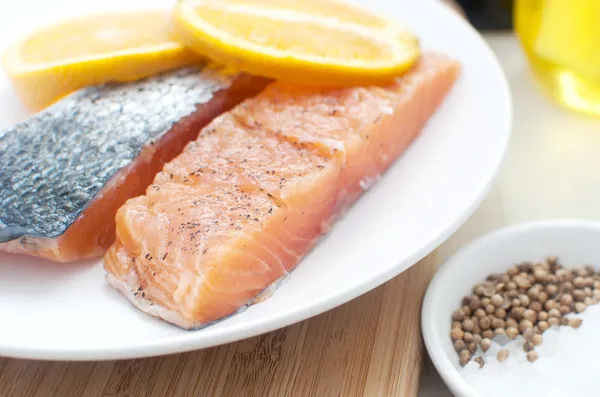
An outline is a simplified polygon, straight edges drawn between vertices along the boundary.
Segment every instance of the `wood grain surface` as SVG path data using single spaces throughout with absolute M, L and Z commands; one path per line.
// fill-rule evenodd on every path
M 233 396 L 237 397 L 270 396 L 384 396 L 417 397 L 423 353 L 420 329 L 420 312 L 422 297 L 427 284 L 436 269 L 435 259 L 430 255 L 407 271 L 371 292 L 328 312 L 297 324 L 266 334 L 239 342 L 190 353 L 144 359 L 100 362 L 47 362 L 0 358 L 0 397 L 104 397 L 113 396 L 144 397 Z

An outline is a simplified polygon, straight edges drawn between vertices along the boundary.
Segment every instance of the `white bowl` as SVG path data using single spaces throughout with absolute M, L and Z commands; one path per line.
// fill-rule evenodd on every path
M 422 309 L 422 328 L 425 344 L 432 361 L 442 378 L 455 396 L 462 397 L 484 397 L 464 380 L 459 372 L 460 366 L 449 335 L 452 311 L 458 307 L 462 297 L 469 294 L 474 284 L 485 279 L 488 274 L 503 272 L 512 265 L 527 260 L 541 260 L 551 255 L 556 255 L 565 267 L 578 267 L 588 264 L 600 265 L 600 223 L 574 220 L 553 220 L 513 226 L 496 231 L 477 239 L 461 249 L 443 265 L 431 282 L 426 293 Z

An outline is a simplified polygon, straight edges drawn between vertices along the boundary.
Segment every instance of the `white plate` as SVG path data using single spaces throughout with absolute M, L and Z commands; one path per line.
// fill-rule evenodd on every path
M 475 209 L 487 191 L 500 163 L 509 139 L 511 123 L 511 107 L 508 87 L 498 62 L 487 45 L 471 27 L 447 8 L 434 1 L 362 0 L 365 5 L 396 18 L 418 33 L 425 48 L 443 51 L 457 58 L 463 65 L 462 75 L 453 90 L 421 136 L 406 153 L 333 229 L 331 233 L 305 258 L 286 284 L 281 286 L 272 298 L 224 321 L 199 331 L 184 331 L 138 312 L 105 282 L 101 261 L 70 264 L 55 264 L 50 262 L 6 255 L 0 255 L 0 355 L 29 358 L 81 360 L 130 358 L 188 351 L 238 340 L 276 329 L 310 317 L 339 305 L 372 289 L 408 268 L 433 250 L 455 231 Z M 100 5 L 74 0 L 0 0 L 0 40 L 7 40 L 38 22 L 49 20 L 68 9 L 75 12 L 125 3 L 128 8 L 141 4 L 169 4 L 169 0 L 135 1 L 103 0 Z M 4 76 L 0 76 L 0 127 L 8 126 L 23 117 L 24 113 Z

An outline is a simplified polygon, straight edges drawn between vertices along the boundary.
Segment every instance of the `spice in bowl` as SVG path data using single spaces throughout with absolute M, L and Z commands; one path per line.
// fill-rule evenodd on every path
M 581 396 L 594 395 L 600 384 L 597 374 L 600 366 L 590 365 L 593 360 L 587 359 L 593 351 L 600 352 L 600 304 L 600 272 L 590 265 L 579 268 L 564 268 L 555 257 L 549 257 L 540 263 L 523 262 L 510 268 L 502 274 L 491 274 L 483 281 L 474 285 L 470 295 L 463 297 L 459 307 L 452 313 L 450 334 L 463 377 L 485 396 L 576 395 Z M 579 395 L 572 390 L 583 388 Z

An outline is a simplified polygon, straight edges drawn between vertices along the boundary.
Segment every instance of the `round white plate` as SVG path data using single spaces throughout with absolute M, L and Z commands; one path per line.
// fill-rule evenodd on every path
M 418 34 L 425 49 L 444 51 L 462 62 L 462 75 L 443 105 L 411 148 L 347 214 L 306 258 L 270 299 L 224 321 L 199 331 L 185 331 L 138 312 L 104 281 L 104 272 L 100 260 L 80 263 L 62 264 L 16 256 L 0 255 L 0 355 L 28 358 L 81 360 L 133 358 L 194 350 L 242 339 L 279 328 L 318 314 L 365 293 L 398 274 L 432 251 L 455 231 L 475 209 L 488 190 L 506 149 L 511 127 L 511 105 L 508 87 L 498 62 L 487 45 L 469 25 L 447 8 L 435 1 L 355 0 L 402 22 Z M 131 8 L 140 5 L 171 4 L 170 0 L 104 0 L 95 4 L 74 0 L 0 0 L 0 45 L 30 27 L 64 14 L 114 6 Z M 4 75 L 0 75 L 0 127 L 6 127 L 26 116 Z

